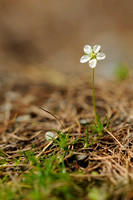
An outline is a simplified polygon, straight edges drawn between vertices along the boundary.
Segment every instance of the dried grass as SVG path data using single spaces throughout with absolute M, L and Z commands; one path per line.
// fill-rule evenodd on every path
M 15 176 L 19 177 L 20 172 L 14 169 L 15 165 L 13 161 L 14 159 L 19 157 L 21 152 L 28 150 L 32 150 L 34 145 L 36 157 L 46 154 L 50 154 L 55 150 L 49 148 L 53 141 L 47 142 L 45 139 L 45 132 L 52 129 L 59 130 L 63 130 L 65 133 L 70 132 L 70 143 L 78 138 L 82 138 L 85 137 L 85 125 L 80 123 L 80 119 L 89 120 L 94 118 L 92 99 L 92 89 L 91 82 L 85 81 L 72 81 L 66 86 L 57 86 L 41 83 L 36 84 L 26 81 L 23 83 L 13 83 L 8 87 L 1 89 L 0 126 L 0 148 L 4 155 L 10 160 L 9 163 L 3 165 L 4 169 L 3 176 L 7 173 L 10 174 L 11 179 L 15 181 L 13 177 Z M 89 179 L 92 178 L 110 180 L 113 184 L 117 185 L 118 182 L 123 182 L 127 183 L 133 180 L 133 81 L 131 80 L 120 82 L 98 82 L 95 87 L 95 94 L 97 111 L 102 121 L 106 113 L 108 118 L 111 117 L 109 127 L 109 131 L 105 129 L 105 133 L 90 146 L 84 149 L 83 145 L 77 143 L 69 146 L 70 151 L 73 151 L 73 155 L 80 153 L 84 153 L 88 156 L 84 161 L 80 163 L 76 160 L 74 156 L 71 158 L 65 157 L 65 162 L 73 164 L 72 169 L 67 166 L 67 171 L 71 170 L 75 171 L 79 170 L 84 172 L 84 175 L 70 174 L 75 178 Z M 50 114 L 39 108 L 40 106 L 57 116 L 61 123 L 61 124 Z M 24 170 L 31 166 L 28 163 L 24 165 L 20 164 Z M 87 166 L 84 166 L 83 162 L 87 162 Z M 93 174 L 94 170 L 98 174 Z M 94 134 L 91 138 L 95 138 Z

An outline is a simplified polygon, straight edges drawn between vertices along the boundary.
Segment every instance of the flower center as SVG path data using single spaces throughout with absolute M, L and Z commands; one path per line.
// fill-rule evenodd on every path
M 96 54 L 93 52 L 91 55 L 91 59 L 95 59 L 96 58 Z

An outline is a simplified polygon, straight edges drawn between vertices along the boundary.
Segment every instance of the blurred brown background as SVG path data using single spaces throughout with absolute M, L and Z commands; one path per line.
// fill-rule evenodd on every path
M 39 1 L 37 0 L 21 0 L 23 1 L 14 0 L 8 1 L 0 0 L 0 63 L 1 73 L 9 74 L 12 72 L 17 74 L 26 72 L 29 77 L 31 76 L 30 72 L 32 71 L 32 75 L 36 77 L 36 79 L 41 78 L 48 78 L 47 74 L 52 71 L 54 71 L 53 78 L 61 78 L 62 74 L 66 74 L 66 78 L 72 78 L 80 74 L 80 75 L 88 73 L 88 65 L 79 63 L 80 58 L 83 54 L 83 45 L 88 44 L 92 45 L 99 44 L 103 45 L 101 50 L 107 55 L 106 60 L 99 62 L 97 69 L 101 76 L 110 77 L 115 66 L 120 62 L 125 62 L 132 67 L 133 62 L 133 58 L 132 54 L 133 50 L 133 0 L 109 0 L 111 1 L 103 0 L 56 0 L 58 1 L 50 0 Z

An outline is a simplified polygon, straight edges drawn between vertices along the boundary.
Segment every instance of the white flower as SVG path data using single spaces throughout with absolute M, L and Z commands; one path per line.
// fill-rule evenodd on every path
M 89 45 L 85 45 L 84 48 L 85 55 L 81 57 L 80 62 L 83 63 L 88 62 L 90 67 L 93 68 L 95 68 L 97 63 L 97 60 L 100 60 L 105 59 L 106 55 L 105 57 L 105 54 L 100 52 L 101 47 L 102 46 L 98 45 L 93 46 L 93 48 Z

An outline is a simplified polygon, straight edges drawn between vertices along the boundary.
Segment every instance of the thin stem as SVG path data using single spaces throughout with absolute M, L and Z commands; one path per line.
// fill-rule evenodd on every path
M 95 116 L 96 121 L 97 120 L 97 116 L 95 104 L 95 97 L 94 84 L 94 78 L 95 72 L 95 68 L 93 68 L 93 105 Z

